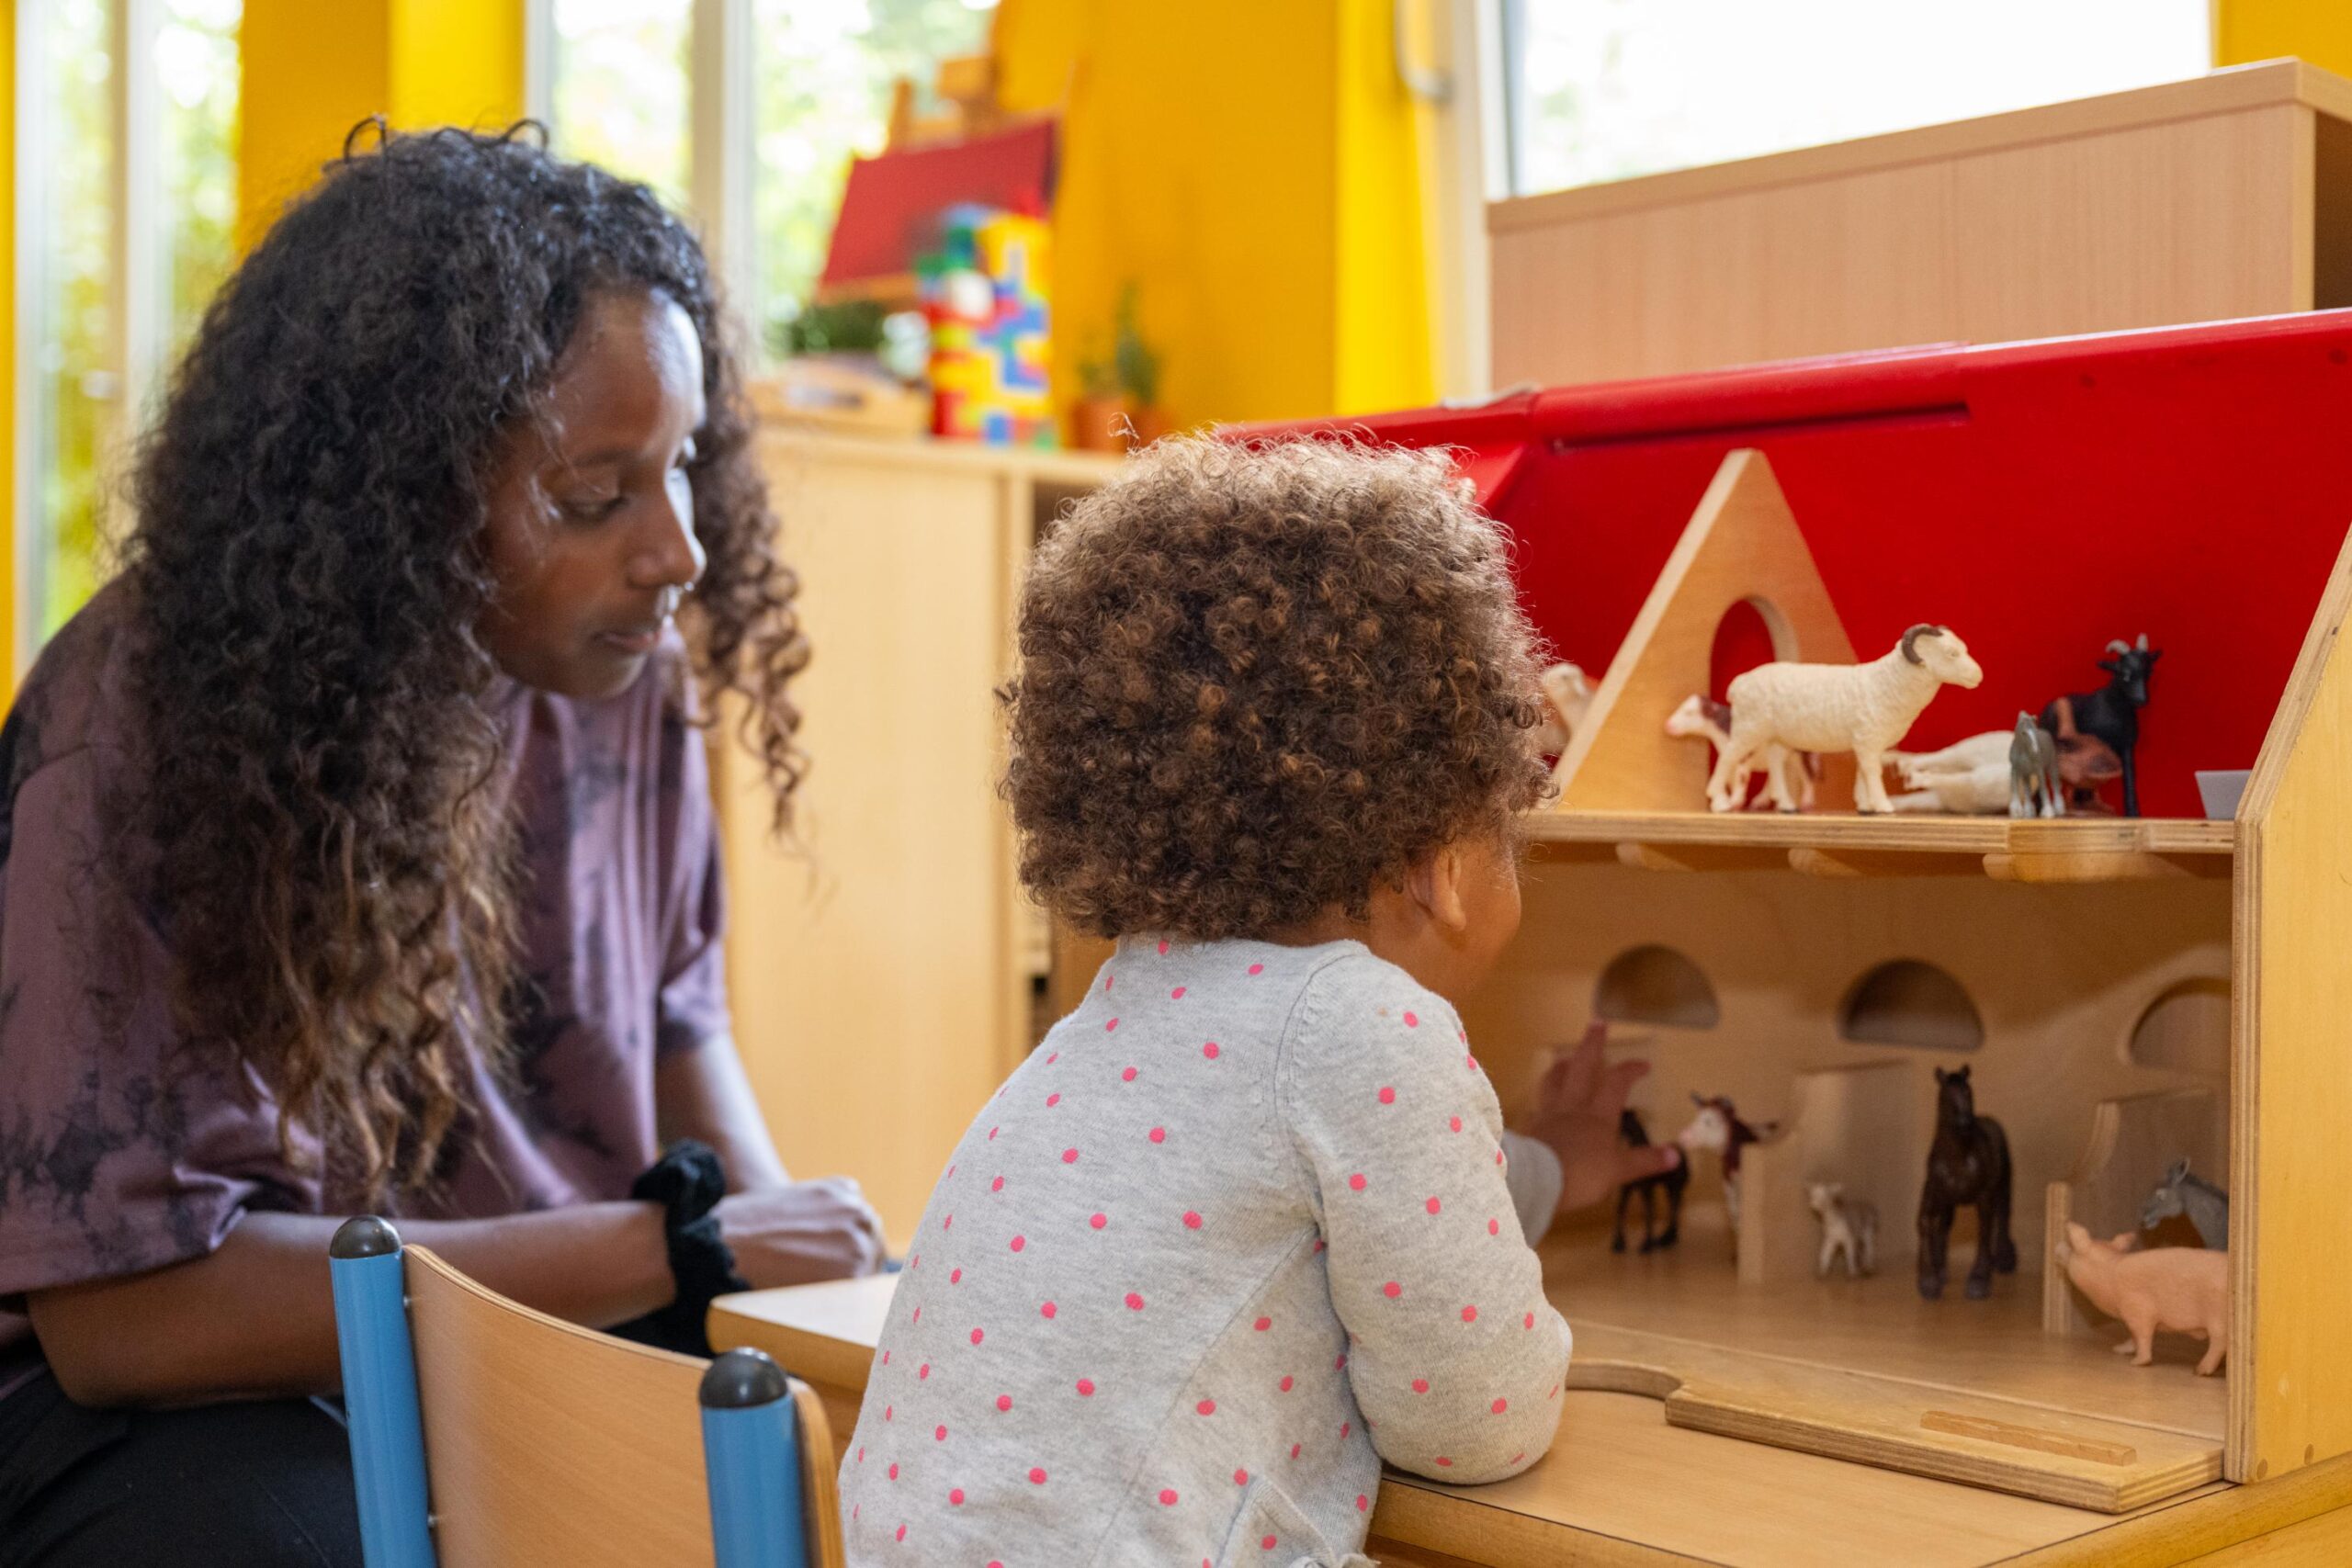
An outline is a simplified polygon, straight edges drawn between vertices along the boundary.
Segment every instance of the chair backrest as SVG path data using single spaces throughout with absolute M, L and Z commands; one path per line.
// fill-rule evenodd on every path
M 345 1279 L 337 1277 L 337 1307 L 370 1568 L 437 1561 L 438 1568 L 498 1568 L 537 1562 L 592 1568 L 645 1565 L 840 1564 L 842 1554 L 830 1429 L 814 1393 L 766 1364 L 719 1365 L 627 1342 L 550 1317 L 492 1292 L 421 1247 L 397 1248 L 432 1523 L 428 1560 L 385 1546 L 402 1522 L 369 1519 L 369 1449 L 400 1446 L 373 1435 L 380 1426 L 380 1376 L 356 1378 L 351 1332 L 365 1314 L 346 1312 Z

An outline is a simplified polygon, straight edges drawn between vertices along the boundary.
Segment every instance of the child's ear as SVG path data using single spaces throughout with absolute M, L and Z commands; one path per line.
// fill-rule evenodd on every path
M 1467 920 L 1464 884 L 1467 872 L 1459 845 L 1448 842 L 1409 868 L 1406 880 L 1406 890 L 1434 925 L 1448 932 L 1459 932 L 1466 928 Z

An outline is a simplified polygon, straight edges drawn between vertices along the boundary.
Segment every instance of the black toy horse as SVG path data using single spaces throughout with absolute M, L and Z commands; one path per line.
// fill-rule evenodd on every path
M 2139 817 L 2134 750 L 2138 733 L 2138 710 L 2148 703 L 2150 671 L 2163 650 L 2150 649 L 2144 632 L 2132 646 L 2115 639 L 2107 646 L 2115 658 L 2099 661 L 2098 667 L 2111 677 L 2109 685 L 2097 692 L 2062 696 L 2046 706 L 2039 716 L 2040 726 L 2064 742 L 2080 734 L 2094 737 L 2113 750 L 2120 763 L 2125 817 Z
M 1968 1066 L 1951 1073 L 1935 1069 L 1939 1089 L 1938 1124 L 1929 1153 L 1918 1216 L 1918 1289 L 1924 1299 L 1938 1299 L 1946 1282 L 1947 1247 L 1955 1207 L 1973 1202 L 1979 1218 L 1977 1251 L 1964 1288 L 1968 1299 L 1988 1297 L 1995 1270 L 2015 1272 L 2018 1256 L 2010 1234 L 2012 1171 L 2006 1134 L 1997 1122 L 1975 1114 Z
M 1644 1206 L 1644 1236 L 1638 1250 L 1644 1254 L 1673 1247 L 1678 1243 L 1679 1209 L 1690 1176 L 1686 1159 L 1664 1172 L 1626 1183 L 1620 1188 L 1611 1250 L 1622 1253 L 1626 1249 L 1625 1217 L 1628 1202 L 1638 1190 Z M 1645 1147 L 1651 1143 L 1639 1115 L 1628 1107 L 1621 1111 L 1619 1135 L 1629 1147 Z M 1664 1232 L 1653 1235 L 1655 1197 L 1661 1189 L 1666 1194 L 1669 1212 Z

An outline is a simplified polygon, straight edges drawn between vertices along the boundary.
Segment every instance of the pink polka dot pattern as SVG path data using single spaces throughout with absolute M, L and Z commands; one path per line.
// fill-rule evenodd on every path
M 1419 1470 L 1480 1480 L 1520 1468 L 1558 1414 L 1535 1393 L 1560 1377 L 1566 1336 L 1535 1333 L 1541 1274 L 1515 1227 L 1505 1227 L 1509 1135 L 1467 1043 L 1442 1044 L 1451 1010 L 1362 951 L 1283 950 L 1148 939 L 1120 946 L 1130 986 L 1118 1016 L 1091 1000 L 998 1089 L 1000 1123 L 976 1125 L 949 1156 L 929 1214 L 950 1247 L 958 1206 L 980 1260 L 924 1271 L 912 1255 L 875 1363 L 878 1401 L 855 1431 L 842 1487 L 855 1561 L 1038 1565 L 1094 1551 L 1103 1519 L 1123 1520 L 1102 1561 L 1189 1562 L 1222 1549 L 1243 1490 L 1276 1481 L 1327 1529 L 1356 1512 L 1353 1530 L 1330 1532 L 1341 1554 L 1358 1548 L 1374 1497 L 1340 1485 L 1370 1473 L 1373 1438 Z M 1241 1507 L 1244 1539 L 1285 1565 L 1301 1551 L 1283 1524 Z M 1522 1335 L 1499 1337 L 1475 1326 L 1496 1302 L 1521 1303 Z M 1342 1006 L 1306 1005 L 1311 968 Z M 909 1404 L 910 1427 L 894 1425 L 895 1402 Z

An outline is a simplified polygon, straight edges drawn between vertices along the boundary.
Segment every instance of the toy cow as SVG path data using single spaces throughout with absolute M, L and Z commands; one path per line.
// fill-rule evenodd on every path
M 1764 1140 L 1777 1130 L 1777 1123 L 1769 1123 L 1759 1129 L 1740 1119 L 1729 1097 L 1702 1097 L 1694 1092 L 1690 1097 L 1699 1109 L 1691 1122 L 1677 1135 L 1677 1141 L 1688 1155 L 1708 1150 L 1720 1156 L 1726 1212 L 1736 1246 L 1740 1198 L 1739 1182 L 1742 1152 L 1748 1145 Z
M 2160 1331 L 2182 1332 L 2207 1341 L 2207 1350 L 2196 1368 L 2199 1376 L 2212 1375 L 2225 1357 L 2231 1327 L 2227 1254 L 2204 1248 L 2167 1247 L 2133 1252 L 2134 1237 L 2126 1232 L 2104 1243 L 2091 1236 L 2081 1224 L 2070 1222 L 2057 1256 L 2074 1284 L 2098 1310 L 2123 1322 L 2132 1337 L 2114 1348 L 2119 1354 L 2132 1354 L 2134 1366 L 2151 1365 L 2154 1335 Z

